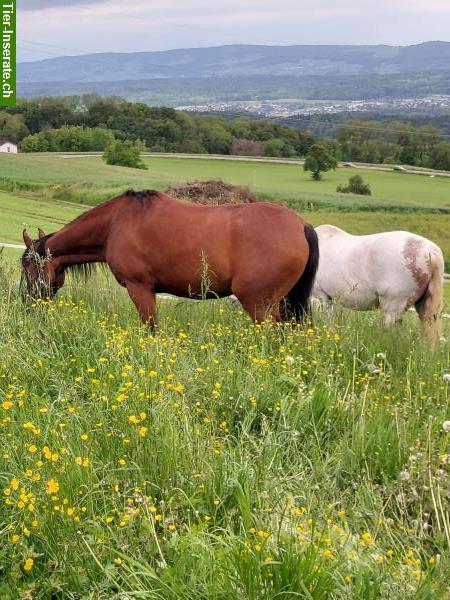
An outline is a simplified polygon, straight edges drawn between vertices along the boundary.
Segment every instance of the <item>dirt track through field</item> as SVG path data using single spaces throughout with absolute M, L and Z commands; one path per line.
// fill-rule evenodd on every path
M 25 249 L 25 247 L 24 245 L 20 245 L 7 243 L 0 243 L 0 247 L 10 248 L 17 249 Z

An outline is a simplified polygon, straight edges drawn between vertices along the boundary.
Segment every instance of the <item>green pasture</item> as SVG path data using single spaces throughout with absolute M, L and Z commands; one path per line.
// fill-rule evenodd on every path
M 360 169 L 351 169 L 341 168 L 325 174 L 321 182 L 313 181 L 309 172 L 304 172 L 302 166 L 283 164 L 222 161 L 218 164 L 211 160 L 200 161 L 189 159 L 167 159 L 146 158 L 150 173 L 154 172 L 157 177 L 169 182 L 175 175 L 177 180 L 204 179 L 219 177 L 232 183 L 245 184 L 257 193 L 289 201 L 294 204 L 302 205 L 310 202 L 318 208 L 329 206 L 351 208 L 352 201 L 362 207 L 397 205 L 402 207 L 427 208 L 443 208 L 450 209 L 450 179 L 439 179 L 391 172 L 384 172 Z M 373 198 L 368 199 L 351 197 L 335 193 L 337 185 L 347 182 L 349 177 L 356 173 L 360 174 L 372 187 Z
M 46 231 L 50 232 L 60 228 L 66 223 L 78 216 L 84 209 L 77 208 L 68 204 L 57 203 L 53 200 L 39 200 L 38 198 L 26 197 L 4 192 L 0 192 L 0 242 L 14 243 L 15 244 L 22 243 L 22 231 L 25 226 L 29 228 L 32 235 L 36 236 L 36 231 L 39 226 Z
M 446 306 L 450 308 L 450 282 L 446 282 L 444 286 L 444 300 L 446 304 Z
M 324 175 L 323 181 L 317 183 L 298 165 L 230 161 L 222 160 L 156 157 L 143 157 L 149 171 L 108 166 L 98 157 L 89 156 L 70 158 L 65 158 L 61 155 L 23 155 L 0 155 L 0 188 L 2 178 L 17 184 L 46 186 L 46 192 L 61 198 L 73 199 L 86 203 L 95 203 L 127 187 L 160 189 L 167 185 L 198 179 L 221 178 L 231 183 L 248 185 L 257 193 L 271 198 L 284 200 L 299 208 L 311 205 L 315 208 L 333 207 L 338 210 L 373 210 L 378 207 L 384 210 L 394 207 L 400 209 L 433 210 L 442 209 L 450 211 L 450 178 L 413 175 L 401 173 L 342 168 Z M 335 194 L 336 186 L 346 182 L 357 171 L 372 187 L 373 198 L 366 198 Z

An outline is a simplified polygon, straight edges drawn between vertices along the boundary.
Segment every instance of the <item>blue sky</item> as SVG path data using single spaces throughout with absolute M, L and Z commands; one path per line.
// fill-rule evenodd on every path
M 405 45 L 432 40 L 450 40 L 450 0 L 381 0 L 366 2 L 362 0 L 225 0 L 94 0 L 19 0 L 18 37 L 18 60 L 35 60 L 63 55 L 110 51 L 123 52 L 146 51 L 240 43 L 257 44 L 372 44 L 380 43 Z

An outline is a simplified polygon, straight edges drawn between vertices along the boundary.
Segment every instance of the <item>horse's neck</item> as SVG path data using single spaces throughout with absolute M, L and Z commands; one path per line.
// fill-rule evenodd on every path
M 53 258 L 59 262 L 64 267 L 74 264 L 92 262 L 101 262 L 105 261 L 104 250 L 109 231 L 111 217 L 110 216 L 110 211 L 103 206 L 92 210 L 69 224 L 49 238 L 46 246 Z

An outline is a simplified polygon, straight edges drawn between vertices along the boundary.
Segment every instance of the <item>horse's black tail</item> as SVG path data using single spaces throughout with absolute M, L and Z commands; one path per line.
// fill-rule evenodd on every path
M 305 236 L 309 246 L 309 257 L 304 271 L 299 279 L 287 295 L 285 308 L 288 318 L 295 318 L 296 322 L 301 322 L 309 310 L 309 301 L 313 288 L 319 262 L 319 245 L 317 233 L 312 225 L 308 224 L 305 227 Z

